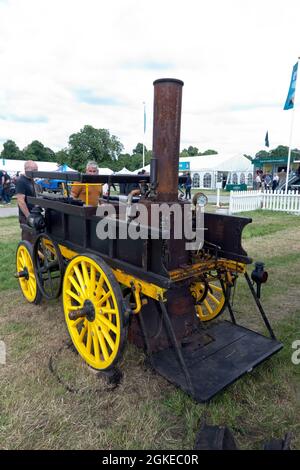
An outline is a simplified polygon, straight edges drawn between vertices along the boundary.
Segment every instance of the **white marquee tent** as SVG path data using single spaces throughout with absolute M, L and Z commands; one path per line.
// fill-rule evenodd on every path
M 24 173 L 24 168 L 25 160 L 20 160 L 0 159 L 0 170 L 4 170 L 8 172 L 10 176 L 14 176 L 17 172 Z M 65 164 L 61 166 L 55 162 L 37 162 L 39 171 L 57 171 L 61 170 L 66 171 L 74 171 L 72 168 Z M 112 170 L 108 168 L 99 168 L 99 173 L 103 175 L 109 175 L 114 174 Z
M 24 165 L 26 161 L 24 160 L 16 160 L 4 159 L 0 159 L 0 170 L 5 170 L 10 176 L 14 176 L 17 172 L 23 173 L 24 171 Z M 38 170 L 41 171 L 58 171 L 60 165 L 58 163 L 54 162 L 36 162 L 38 165 Z M 66 165 L 65 164 L 63 170 L 66 171 L 74 171 L 73 169 Z
M 215 189 L 218 182 L 225 184 L 226 183 L 240 184 L 245 183 L 252 188 L 253 180 L 253 165 L 249 159 L 240 154 L 233 154 L 229 155 L 219 154 L 214 155 L 210 155 L 190 157 L 183 157 L 179 159 L 179 173 L 181 174 L 185 171 L 189 171 L 191 175 L 193 188 L 208 189 Z M 150 165 L 148 165 L 143 168 L 148 172 L 150 171 Z M 136 170 L 136 173 L 141 170 Z
M 135 174 L 129 170 L 125 167 L 124 167 L 119 171 L 114 174 L 123 174 L 121 175 L 126 174 Z

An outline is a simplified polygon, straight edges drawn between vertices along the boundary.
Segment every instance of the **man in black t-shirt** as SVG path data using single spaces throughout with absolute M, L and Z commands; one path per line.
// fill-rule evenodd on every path
M 16 185 L 16 196 L 18 204 L 19 210 L 19 220 L 20 224 L 26 224 L 27 217 L 29 216 L 30 212 L 34 206 L 27 202 L 27 196 L 35 196 L 34 182 L 33 179 L 28 177 L 23 173 L 18 179 Z M 37 171 L 38 167 L 36 162 L 30 160 L 25 163 L 24 168 L 25 172 L 28 171 Z M 33 242 L 31 232 L 21 227 L 22 229 L 22 240 L 27 240 Z

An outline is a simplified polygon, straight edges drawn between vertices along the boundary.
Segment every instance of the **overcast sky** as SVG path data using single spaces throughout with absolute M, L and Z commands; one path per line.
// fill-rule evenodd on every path
M 87 123 L 97 128 L 105 128 L 118 137 L 129 153 L 143 138 L 143 102 L 146 102 L 147 124 L 145 143 L 148 148 L 152 148 L 153 80 L 165 77 L 179 78 L 184 81 L 181 138 L 181 149 L 190 145 L 197 146 L 201 151 L 211 147 L 222 153 L 238 152 L 252 154 L 263 148 L 265 135 L 268 129 L 271 149 L 282 143 L 288 146 L 292 111 L 283 111 L 293 66 L 300 54 L 300 0 L 292 0 L 58 0 L 0 0 L 0 151 L 6 139 L 13 139 L 21 149 L 35 139 L 56 151 L 67 146 L 70 134 L 77 132 Z M 300 90 L 296 99 L 293 147 L 300 147 Z

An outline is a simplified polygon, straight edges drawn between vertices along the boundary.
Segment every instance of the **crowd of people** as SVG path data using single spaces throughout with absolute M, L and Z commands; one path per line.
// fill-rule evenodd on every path
M 12 188 L 15 178 L 13 179 L 10 177 L 8 173 L 4 170 L 0 170 L 0 205 L 9 205 L 11 201 L 12 192 Z
M 255 175 L 254 184 L 254 189 L 260 189 L 276 191 L 278 188 L 286 182 L 287 173 L 286 173 L 285 169 L 281 169 L 278 173 L 276 172 L 272 175 L 268 173 L 265 173 L 261 170 L 257 170 Z M 300 164 L 298 168 L 295 172 L 291 173 L 300 177 Z

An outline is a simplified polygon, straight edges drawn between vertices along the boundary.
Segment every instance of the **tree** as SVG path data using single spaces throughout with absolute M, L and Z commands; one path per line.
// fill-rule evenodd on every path
M 28 146 L 23 149 L 24 158 L 25 160 L 44 161 L 55 161 L 55 154 L 50 148 L 46 147 L 40 142 L 36 140 L 33 140 Z
M 69 146 L 68 150 L 70 166 L 80 171 L 84 170 L 86 163 L 90 160 L 97 162 L 99 166 L 110 166 L 119 156 L 123 148 L 123 146 L 116 136 L 110 134 L 107 129 L 97 129 L 89 125 L 85 125 L 78 133 L 72 134 L 69 138 Z
M 180 157 L 188 157 L 190 156 L 187 149 L 183 149 L 180 153 Z
M 259 159 L 264 158 L 269 158 L 270 156 L 269 152 L 264 150 L 262 150 L 260 151 L 255 154 L 255 158 Z
M 143 155 L 143 145 L 142 143 L 138 143 L 135 148 L 134 148 L 132 152 L 134 153 L 132 154 L 138 154 Z M 144 146 L 144 147 L 144 151 L 146 154 L 147 150 L 146 146 Z
M 197 147 L 189 146 L 187 150 L 190 157 L 191 156 L 197 156 L 199 153 L 199 151 Z
M 207 150 L 202 153 L 199 154 L 201 155 L 211 155 L 218 154 L 218 152 L 212 149 L 209 149 Z
M 3 149 L 1 153 L 1 158 L 4 159 L 11 159 L 22 160 L 24 157 L 22 152 L 13 140 L 7 140 L 3 145 Z
M 276 160 L 277 159 L 287 158 L 289 149 L 288 146 L 279 145 L 276 148 L 269 151 L 262 150 L 260 151 L 255 154 L 255 158 L 260 159 L 271 158 Z M 295 159 L 299 159 L 300 157 L 300 151 L 296 148 L 291 150 L 291 162 Z
M 55 161 L 60 164 L 69 164 L 69 154 L 67 149 L 62 149 L 57 152 L 56 151 L 55 157 Z

